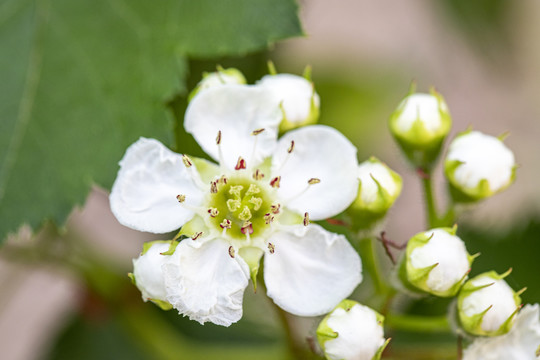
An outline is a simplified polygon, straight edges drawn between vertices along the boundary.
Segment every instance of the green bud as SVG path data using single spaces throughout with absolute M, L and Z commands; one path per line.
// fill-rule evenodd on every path
M 389 120 L 389 127 L 392 134 L 395 139 L 408 159 L 415 167 L 419 167 L 423 169 L 428 169 L 433 166 L 441 151 L 441 148 L 445 138 L 450 131 L 452 122 L 447 105 L 441 95 L 432 89 L 430 94 L 420 93 L 414 93 L 414 85 L 409 95 L 405 97 L 392 114 Z

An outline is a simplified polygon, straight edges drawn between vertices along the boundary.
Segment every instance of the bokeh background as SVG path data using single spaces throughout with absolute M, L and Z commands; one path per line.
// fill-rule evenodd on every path
M 454 121 L 451 137 L 469 126 L 492 135 L 511 132 L 505 143 L 513 150 L 520 165 L 515 184 L 504 192 L 466 211 L 460 219 L 458 232 L 466 242 L 471 253 L 479 251 L 483 254 L 475 263 L 473 274 L 492 269 L 502 273 L 512 266 L 514 270 L 507 281 L 516 289 L 529 286 L 523 298 L 526 303 L 540 302 L 540 262 L 540 193 L 538 187 L 540 172 L 540 42 L 540 2 L 533 0 L 496 0 L 384 1 L 344 0 L 338 1 L 311 0 L 300 2 L 300 16 L 306 36 L 280 42 L 269 50 L 235 58 L 189 58 L 188 89 L 198 82 L 203 71 L 213 71 L 217 65 L 238 67 L 252 83 L 266 73 L 266 60 L 272 59 L 279 72 L 301 73 L 307 64 L 312 66 L 315 85 L 322 101 L 320 122 L 338 128 L 358 147 L 360 161 L 374 154 L 404 176 L 404 189 L 384 228 L 393 240 L 404 241 L 425 227 L 420 183 L 402 159 L 387 130 L 387 119 L 407 91 L 411 81 L 417 81 L 419 91 L 428 91 L 432 85 L 445 97 Z M 243 358 L 285 358 L 286 346 L 275 314 L 262 294 L 246 289 L 244 319 L 228 329 L 191 322 L 171 312 L 160 312 L 150 304 L 142 304 L 138 293 L 125 276 L 142 247 L 142 243 L 157 237 L 124 228 L 116 222 L 108 207 L 107 190 L 95 185 L 84 206 L 73 210 L 63 231 L 80 240 L 76 246 L 56 237 L 54 228 L 45 227 L 36 238 L 27 227 L 10 237 L 7 245 L 26 246 L 34 250 L 54 246 L 64 251 L 85 251 L 106 264 L 103 269 L 91 269 L 92 276 L 81 276 L 68 268 L 35 260 L 16 261 L 18 253 L 7 246 L 0 250 L 0 358 L 12 360 L 54 359 L 227 359 L 242 350 Z M 394 333 L 388 356 L 411 359 L 454 358 L 455 339 L 449 334 L 419 335 Z M 448 304 L 426 300 L 421 303 L 403 302 L 410 311 L 441 313 Z M 170 102 L 171 112 L 181 119 L 185 106 L 184 92 Z M 301 333 L 313 335 L 317 319 L 295 319 Z M 200 150 L 191 138 L 177 129 L 186 152 L 199 154 Z M 446 197 L 444 181 L 439 167 L 436 186 L 442 210 Z M 356 296 L 369 304 L 370 282 L 367 278 Z M 431 355 L 424 355 L 422 349 L 429 349 Z

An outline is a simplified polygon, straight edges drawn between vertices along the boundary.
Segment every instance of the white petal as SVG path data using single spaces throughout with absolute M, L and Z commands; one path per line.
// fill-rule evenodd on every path
M 538 358 L 535 354 L 537 349 L 540 344 L 540 331 L 539 308 L 538 304 L 527 305 L 517 314 L 515 322 L 510 332 L 504 335 L 493 337 L 478 337 L 474 341 L 464 352 L 463 360 L 533 360 Z
M 179 194 L 186 194 L 186 204 L 197 206 L 201 203 L 203 194 L 196 186 L 191 175 L 183 164 L 181 155 L 175 153 L 171 151 L 158 141 L 153 139 L 141 138 L 129 147 L 120 163 L 120 169 L 110 195 L 110 203 L 112 211 L 120 223 L 136 230 L 157 233 L 165 233 L 177 229 L 194 216 L 193 212 L 180 205 L 175 197 Z
M 335 309 L 330 315 L 327 321 L 328 326 L 334 331 L 338 333 L 337 338 L 329 340 L 324 343 L 326 357 L 332 360 L 372 360 L 378 350 L 385 343 L 383 328 L 379 323 L 375 312 L 367 306 L 356 304 L 348 312 L 341 308 Z
M 275 155 L 272 160 L 272 170 L 273 176 L 281 175 L 281 184 L 277 194 L 284 200 L 287 207 L 300 213 L 309 212 L 310 218 L 314 220 L 320 220 L 338 214 L 347 208 L 356 197 L 358 189 L 357 169 L 358 165 L 356 154 L 357 150 L 346 137 L 333 128 L 321 125 L 303 127 L 287 133 L 279 140 Z M 320 179 L 320 183 L 308 185 L 308 180 L 312 178 Z M 292 141 L 294 141 L 294 148 L 291 154 L 287 153 Z
M 203 324 L 208 321 L 219 325 L 228 326 L 242 318 L 242 304 L 243 294 L 249 280 L 249 269 L 247 265 L 238 255 L 233 258 L 229 255 L 229 245 L 225 240 L 217 239 L 205 243 L 198 248 L 192 247 L 189 240 L 185 240 L 180 243 L 170 259 L 163 267 L 168 302 L 182 314 Z
M 482 312 L 491 306 L 490 310 L 484 315 L 481 326 L 484 331 L 497 331 L 500 327 L 514 312 L 517 308 L 514 297 L 514 292 L 504 280 L 497 280 L 487 276 L 481 276 L 470 280 L 474 286 L 491 285 L 473 292 L 463 300 L 462 307 L 462 311 L 469 317 Z
M 272 93 L 282 104 L 287 120 L 293 123 L 298 123 L 303 122 L 310 116 L 312 103 L 318 108 L 320 104 L 320 100 L 318 94 L 314 91 L 313 84 L 303 77 L 290 74 L 265 75 L 257 84 L 272 91 Z
M 301 316 L 316 316 L 329 312 L 342 300 L 352 293 L 362 279 L 360 258 L 344 236 L 328 232 L 315 223 L 308 226 L 294 226 L 285 231 L 275 233 L 268 241 L 275 245 L 275 252 L 271 254 L 267 253 L 264 262 L 264 277 L 269 297 L 279 306 L 290 313 Z
M 426 236 L 432 237 L 427 244 L 423 246 L 415 248 L 412 252 L 410 256 L 411 265 L 418 269 L 429 267 L 437 263 L 438 265 L 430 271 L 427 281 L 427 286 L 431 289 L 438 292 L 443 292 L 448 290 L 462 279 L 470 268 L 467 251 L 463 242 L 459 237 L 450 234 L 443 229 L 433 229 L 426 232 Z
M 513 169 L 515 166 L 515 160 L 512 151 L 506 147 L 502 141 L 496 138 L 477 131 L 474 131 L 457 137 L 451 144 L 448 151 L 447 160 L 458 160 L 464 162 L 456 168 L 454 175 L 456 181 L 462 186 L 466 188 L 475 188 L 482 179 L 487 179 L 490 187 L 491 191 L 495 192 L 505 186 L 511 181 Z
M 186 131 L 192 134 L 204 151 L 216 160 L 220 161 L 219 151 L 216 142 L 217 133 L 221 130 L 221 147 L 225 166 L 230 169 L 234 168 L 239 156 L 243 157 L 247 162 L 247 166 L 254 166 L 272 153 L 277 139 L 277 129 L 282 118 L 278 103 L 268 90 L 255 86 L 231 84 L 210 88 L 199 94 L 191 101 L 186 112 L 184 124 Z M 253 130 L 266 129 L 256 136 L 252 135 Z
M 162 269 L 162 265 L 171 257 L 167 255 L 161 255 L 162 252 L 166 252 L 170 246 L 170 242 L 166 243 L 155 243 L 142 255 L 136 259 L 133 260 L 133 275 L 134 275 L 137 288 L 141 291 L 143 300 L 145 301 L 152 300 L 157 300 L 166 301 L 166 293 L 164 279 Z

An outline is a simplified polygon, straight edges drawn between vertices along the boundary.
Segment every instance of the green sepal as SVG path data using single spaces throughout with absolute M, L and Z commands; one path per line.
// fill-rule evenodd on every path
M 165 301 L 156 299 L 147 299 L 165 311 L 171 310 L 173 307 L 171 304 Z
M 512 269 L 511 268 L 504 273 L 499 275 L 495 271 L 491 271 L 480 274 L 466 282 L 459 293 L 457 299 L 458 317 L 461 327 L 467 332 L 473 335 L 482 336 L 499 336 L 508 333 L 512 327 L 515 316 L 521 307 L 521 292 L 514 292 L 513 297 L 516 305 L 516 309 L 496 331 L 486 331 L 482 329 L 482 320 L 486 313 L 490 310 L 491 306 L 490 306 L 480 313 L 468 317 L 460 310 L 463 306 L 463 300 L 474 292 L 493 285 L 497 281 L 502 280 L 511 273 Z M 492 278 L 494 282 L 479 286 L 474 286 L 473 281 L 477 278 L 484 277 L 486 276 Z
M 331 340 L 337 338 L 339 334 L 330 328 L 328 324 L 328 320 L 333 312 L 337 309 L 340 308 L 348 312 L 353 307 L 359 303 L 353 300 L 345 299 L 338 304 L 331 312 L 324 317 L 317 328 L 316 335 L 317 333 L 317 339 L 322 349 L 324 349 L 324 345 L 326 341 Z
M 171 255 L 175 252 L 177 245 L 178 247 L 179 241 L 173 240 L 171 241 L 170 242 L 170 246 L 168 250 L 159 254 L 163 255 Z
M 143 250 L 140 255 L 142 256 L 143 255 L 155 244 L 161 244 L 174 242 L 171 240 L 156 240 L 154 241 L 147 242 L 143 244 Z M 177 246 L 175 245 L 174 245 L 175 247 Z M 172 247 L 172 244 L 171 245 Z
M 264 253 L 264 251 L 259 248 L 255 247 L 242 247 L 239 251 L 239 255 L 247 264 L 250 270 L 250 277 L 252 281 L 254 287 L 254 291 L 257 292 L 257 277 L 260 266 L 260 260 Z
M 391 338 L 388 338 L 380 348 L 379 346 L 379 348 L 372 359 L 373 360 L 380 360 L 383 353 L 385 349 L 391 340 Z
M 184 224 L 175 238 L 178 238 L 182 236 L 186 236 L 190 238 L 199 232 L 203 232 L 203 236 L 209 232 L 207 223 L 205 221 L 201 216 L 195 215 L 191 220 Z
M 431 239 L 433 235 L 428 236 L 424 231 L 414 236 L 408 241 L 405 256 L 402 260 L 398 274 L 400 279 L 405 287 L 416 292 L 420 292 L 442 297 L 453 297 L 459 292 L 462 286 L 467 279 L 470 269 L 453 285 L 445 291 L 435 291 L 428 286 L 427 281 L 430 273 L 438 264 L 438 263 L 422 268 L 415 268 L 409 260 L 414 250 L 417 248 L 425 246 Z M 451 228 L 447 227 L 443 228 L 439 228 L 451 235 L 455 235 L 457 231 L 457 225 Z M 471 267 L 474 260 L 478 255 L 471 255 L 467 253 L 467 258 Z
M 432 168 L 440 155 L 443 143 L 451 128 L 452 124 L 452 120 L 448 111 L 444 110 L 447 106 L 442 96 L 432 88 L 430 94 L 436 98 L 439 105 L 438 108 L 441 119 L 441 126 L 435 131 L 428 130 L 419 117 L 407 132 L 402 132 L 397 126 L 398 119 L 402 114 L 407 104 L 408 98 L 412 95 L 411 90 L 414 91 L 417 85 L 413 82 L 405 99 L 391 115 L 389 121 L 389 128 L 392 135 L 400 147 L 405 156 L 411 163 L 415 167 L 419 167 L 425 170 Z
M 373 181 L 376 183 L 379 195 L 375 201 L 368 203 L 364 202 L 361 196 L 362 188 L 362 182 L 359 181 L 357 196 L 355 200 L 346 211 L 347 211 L 351 218 L 353 230 L 366 230 L 373 229 L 385 216 L 388 211 L 392 206 L 401 193 L 402 187 L 402 179 L 400 175 L 395 172 L 375 157 L 373 156 L 367 161 L 374 163 L 379 163 L 386 167 L 390 174 L 397 188 L 394 196 L 390 195 L 386 189 L 382 187 L 378 180 L 372 177 Z
M 132 284 L 136 286 L 137 285 L 136 283 L 136 279 L 133 273 L 131 272 L 130 271 L 127 275 L 130 279 L 132 283 Z
M 268 60 L 267 62 L 267 66 L 268 72 L 270 75 L 277 75 L 277 71 L 275 65 L 272 60 Z
M 312 82 L 312 69 L 311 65 L 306 65 L 306 67 L 304 69 L 303 74 L 302 76 L 307 80 L 311 82 Z
M 190 157 L 203 183 L 209 184 L 213 180 L 217 177 L 221 175 L 219 165 L 205 159 L 196 157 Z M 210 189 L 210 186 L 207 188 Z

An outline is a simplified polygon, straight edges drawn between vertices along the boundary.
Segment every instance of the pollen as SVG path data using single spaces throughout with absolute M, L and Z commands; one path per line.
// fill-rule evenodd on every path
M 183 203 L 186 199 L 186 195 L 180 194 L 176 197 L 178 201 L 178 202 Z
M 269 213 L 268 213 L 264 215 L 264 219 L 266 224 L 268 225 L 273 222 L 274 218 L 274 215 L 273 215 Z
M 191 238 L 191 239 L 195 241 L 196 240 L 201 236 L 202 236 L 203 232 L 198 232 L 194 234 Z
M 230 220 L 226 219 L 225 219 L 221 222 L 220 226 L 221 228 L 226 229 L 230 229 L 232 224 Z
M 258 169 L 256 169 L 255 173 L 253 175 L 253 179 L 258 181 L 259 180 L 260 180 L 264 178 L 264 174 Z
M 281 176 L 278 176 L 274 178 L 270 181 L 270 186 L 274 187 L 275 188 L 279 188 L 280 186 L 280 184 Z
M 255 136 L 265 131 L 265 129 L 264 128 L 260 128 L 260 129 L 255 130 L 250 134 Z
M 210 191 L 212 194 L 216 194 L 218 192 L 217 183 L 216 181 L 211 181 Z
M 183 164 L 184 164 L 186 168 L 188 168 L 192 166 L 193 164 L 191 160 L 188 156 L 184 154 L 182 157 Z
M 310 222 L 309 217 L 309 213 L 307 212 L 306 211 L 304 215 L 303 224 L 304 226 L 308 226 Z
M 209 210 L 208 208 L 208 213 L 209 213 L 211 217 L 215 217 L 219 215 L 219 210 L 216 208 L 210 208 Z
M 292 153 L 293 149 L 294 151 L 295 144 L 294 140 L 292 140 L 290 145 L 287 151 L 289 154 Z
M 271 243 L 268 243 L 268 247 L 270 254 L 274 254 L 275 250 L 275 245 Z
M 236 170 L 246 169 L 246 161 L 241 157 L 239 157 L 236 164 L 235 169 Z
M 280 204 L 278 203 L 279 204 L 275 204 L 271 205 L 271 212 L 274 214 L 278 214 L 280 211 Z
M 228 251 L 230 257 L 233 258 L 235 257 L 235 250 L 233 246 L 229 246 Z
M 218 132 L 216 139 L 216 144 L 219 145 L 220 145 L 222 137 L 222 135 L 221 130 L 219 131 Z
M 253 234 L 254 230 L 253 229 L 252 223 L 250 221 L 246 221 L 243 225 L 241 229 L 241 232 L 245 235 L 249 235 Z
M 308 180 L 308 184 L 312 185 L 313 184 L 317 184 L 321 182 L 321 180 L 317 178 L 312 178 Z

